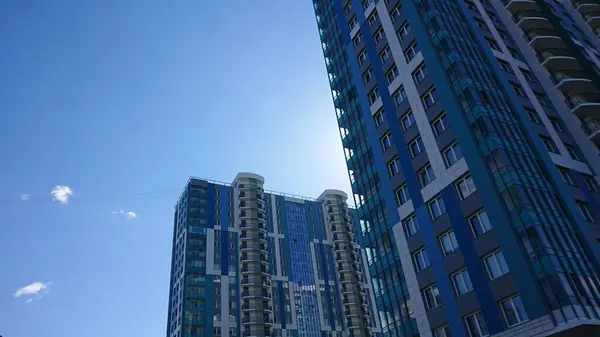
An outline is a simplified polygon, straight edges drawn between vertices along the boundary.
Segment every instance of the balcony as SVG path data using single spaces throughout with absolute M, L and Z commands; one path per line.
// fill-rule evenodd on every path
M 589 139 L 596 142 L 600 140 L 600 120 L 598 119 L 590 119 L 585 122 L 583 126 Z
M 252 304 L 247 303 L 242 305 L 242 310 L 246 312 L 253 311 L 273 311 L 272 306 L 267 304 L 254 303 Z
M 259 324 L 264 325 L 271 325 L 273 320 L 269 317 L 249 317 L 247 316 L 242 319 L 242 323 L 245 325 Z
M 261 234 L 260 235 L 252 234 L 246 232 L 242 232 L 241 236 L 240 234 L 240 239 L 242 239 L 242 241 L 257 240 L 266 241 L 266 236 Z
M 267 268 L 263 267 L 264 268 L 255 267 L 251 267 L 245 266 L 241 268 L 241 274 L 264 274 L 268 275 L 268 271 Z
M 596 13 L 592 14 L 588 14 L 583 16 L 584 19 L 589 26 L 593 29 L 598 28 L 596 27 L 600 26 L 600 13 Z
M 267 231 L 267 227 L 265 223 L 258 222 L 254 223 L 250 223 L 246 222 L 247 223 L 242 223 L 240 224 L 240 228 L 250 230 L 256 230 Z
M 547 18 L 535 15 L 530 16 L 520 15 L 516 15 L 514 18 L 517 23 L 517 26 L 523 30 L 524 33 L 530 30 L 539 29 L 551 29 L 553 28 L 551 24 Z
M 597 91 L 591 80 L 585 77 L 585 73 L 582 71 L 570 71 L 566 70 L 564 71 L 555 73 L 551 75 L 551 79 L 558 89 L 566 95 L 570 95 L 578 93 L 592 93 Z
M 539 52 L 540 51 L 550 49 L 565 49 L 566 46 L 560 37 L 556 36 L 556 34 L 553 30 L 545 29 L 538 29 L 540 30 L 530 31 L 525 33 L 524 36 L 529 42 L 530 46 Z
M 359 278 L 356 276 L 346 276 L 342 275 L 341 277 L 340 275 L 340 283 L 344 284 L 345 283 L 359 283 L 361 282 Z
M 370 315 L 367 310 L 362 309 L 360 310 L 352 310 L 349 308 L 347 306 L 344 312 L 345 316 L 349 318 L 352 317 L 370 317 Z
M 534 0 L 503 0 L 506 9 L 512 13 L 522 11 L 539 10 Z
M 596 118 L 600 117 L 600 95 L 574 95 L 565 99 L 565 101 L 570 108 L 572 113 L 582 119 Z
M 594 0 L 580 0 L 576 1 L 572 0 L 572 3 L 575 8 L 580 14 L 585 15 L 593 13 L 600 13 L 600 4 L 598 3 Z
M 266 245 L 258 244 L 248 244 L 245 242 L 243 242 L 240 247 L 240 248 L 242 252 L 247 251 L 253 251 L 258 250 L 266 252 L 268 252 L 267 246 Z
M 263 264 L 268 264 L 268 261 L 266 257 L 262 255 L 254 255 L 242 254 L 240 258 L 240 260 L 242 263 L 249 262 L 260 262 Z
M 270 283 L 268 280 L 260 278 L 242 278 L 241 283 L 242 286 L 253 286 L 270 287 Z
M 271 294 L 265 291 L 261 292 L 255 291 L 244 291 L 241 293 L 241 297 L 246 298 L 266 298 L 270 299 L 272 297 Z
M 579 64 L 574 57 L 571 56 L 567 53 L 561 50 L 549 52 L 543 52 L 538 54 L 538 58 L 544 67 L 550 71 L 550 72 L 554 72 L 563 69 L 571 69 L 580 68 Z

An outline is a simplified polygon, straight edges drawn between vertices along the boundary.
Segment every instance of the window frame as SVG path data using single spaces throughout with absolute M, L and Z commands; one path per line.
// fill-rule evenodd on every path
M 510 270 L 503 255 L 503 253 L 500 249 L 496 249 L 482 257 L 490 280 L 494 280 L 508 274 Z M 488 259 L 493 257 L 496 264 L 500 273 L 500 274 L 496 276 L 492 275 L 492 269 L 489 264 Z M 505 267 L 506 267 L 506 271 L 502 270 L 502 265 L 499 260 L 497 256 L 502 256 L 502 260 Z
M 411 254 L 412 256 L 413 262 L 416 272 L 419 272 L 430 267 L 431 265 L 426 249 L 424 245 L 416 250 Z M 423 264 L 423 266 L 420 265 L 418 259 L 420 255 L 421 257 L 421 261 Z
M 408 191 L 407 184 L 405 183 L 399 187 L 395 190 L 395 195 L 396 201 L 398 205 L 402 205 L 409 201 L 411 199 L 410 195 Z M 404 198 L 401 198 L 403 194 Z
M 420 231 L 420 227 L 415 213 L 412 213 L 403 220 L 402 221 L 403 227 L 405 231 L 406 235 L 407 238 L 412 236 L 416 234 L 416 233 Z
M 429 200 L 427 203 L 429 214 L 432 220 L 438 219 L 439 217 L 443 216 L 444 213 L 446 213 L 446 208 L 441 196 L 442 195 L 438 195 Z M 433 211 L 433 208 L 434 204 L 436 206 L 437 210 L 440 213 L 436 217 Z
M 508 328 L 509 327 L 513 327 L 526 322 L 530 320 L 529 319 L 519 295 L 516 294 L 503 299 L 498 302 L 501 310 L 503 314 L 504 320 Z M 503 304 L 509 302 L 511 307 L 515 315 L 514 315 L 517 320 L 518 321 L 512 324 L 509 320 Z M 520 317 L 520 313 L 518 308 L 516 303 L 515 305 L 515 298 L 520 302 L 520 308 L 525 316 L 524 318 Z
M 470 276 L 466 267 L 465 267 L 451 274 L 451 277 L 454 288 L 455 294 L 458 297 L 468 293 L 474 290 L 472 282 Z M 459 282 L 462 281 L 462 285 L 466 291 L 461 291 L 458 286 L 457 282 Z M 456 278 L 460 275 L 460 280 Z
M 435 179 L 435 175 L 431 166 L 430 163 L 426 163 L 418 172 L 418 176 L 422 187 L 424 187 L 428 185 L 434 181 Z M 426 173 L 427 180 L 425 184 L 422 173 Z
M 424 301 L 425 307 L 427 311 L 430 311 L 441 306 L 442 302 L 440 297 L 440 293 L 438 288 L 436 284 L 431 284 L 433 285 L 428 286 L 421 291 Z M 431 298 L 432 302 L 434 303 L 430 303 L 429 299 Z M 427 296 L 430 294 L 430 297 Z
M 470 196 L 477 191 L 477 188 L 470 174 L 467 174 L 457 180 L 454 184 L 456 190 L 460 201 L 464 200 Z M 460 187 L 461 186 L 465 186 L 467 190 L 468 194 L 463 194 L 463 192 Z M 464 185 L 460 184 L 464 183 Z
M 455 235 L 454 230 L 451 229 L 447 231 L 438 236 L 438 242 L 442 252 L 443 256 L 447 256 L 459 250 L 459 245 Z M 449 247 L 446 247 L 445 243 L 445 239 L 448 239 L 447 243 L 449 244 Z
M 446 167 L 447 168 L 448 168 L 455 164 L 463 158 L 463 156 L 462 151 L 461 151 L 457 141 L 455 141 L 444 149 L 442 150 L 442 154 Z M 454 160 L 452 163 L 449 161 L 448 156 L 449 153 L 452 153 Z M 460 155 L 457 155 L 457 151 L 458 153 Z
M 480 237 L 481 236 L 487 233 L 493 229 L 493 227 L 485 210 L 485 209 L 482 208 L 470 215 L 467 220 L 468 220 L 474 238 Z M 489 226 L 483 226 L 484 222 L 485 224 L 486 222 L 481 220 L 484 218 L 480 215 L 483 213 L 485 214 L 485 218 L 487 221 L 487 225 Z M 478 234 L 475 228 L 477 225 L 480 229 L 482 234 Z M 473 223 L 472 219 L 477 219 L 478 223 L 478 224 Z

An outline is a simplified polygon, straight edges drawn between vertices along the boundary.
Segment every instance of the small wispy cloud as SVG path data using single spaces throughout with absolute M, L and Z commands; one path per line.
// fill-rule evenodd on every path
M 53 283 L 51 282 L 44 283 L 42 282 L 35 282 L 33 283 L 18 289 L 14 292 L 13 296 L 17 298 L 23 297 L 27 297 L 26 304 L 32 303 L 34 299 L 41 299 L 44 294 L 48 293 L 50 285 Z
M 31 195 L 26 193 L 22 193 L 21 195 L 20 193 L 20 200 L 25 201 L 27 201 L 31 199 Z
M 137 218 L 137 214 L 135 212 L 131 211 L 125 211 L 121 209 L 122 210 L 117 211 L 113 211 L 110 213 L 124 216 L 127 219 L 133 219 Z
M 70 197 L 73 196 L 73 190 L 68 186 L 61 185 L 57 185 L 52 189 L 51 194 L 53 196 L 53 200 L 59 202 L 63 204 L 67 204 Z

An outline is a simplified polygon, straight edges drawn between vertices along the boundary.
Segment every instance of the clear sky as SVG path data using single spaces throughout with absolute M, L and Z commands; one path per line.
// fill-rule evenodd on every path
M 310 0 L 159 1 L 155 0 L 0 1 L 0 335 L 7 337 L 134 337 L 161 337 L 165 336 L 171 245 L 173 205 L 190 174 L 230 182 L 238 171 L 252 171 L 266 176 L 266 188 L 317 197 L 325 188 L 350 190 L 312 7 Z

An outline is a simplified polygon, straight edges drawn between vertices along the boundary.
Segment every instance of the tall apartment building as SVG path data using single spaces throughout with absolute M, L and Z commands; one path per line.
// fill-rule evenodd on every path
M 326 337 L 368 336 L 381 331 L 375 316 L 373 291 L 364 253 L 357 244 L 354 210 L 348 207 L 345 192 L 327 189 L 318 199 L 314 199 L 264 191 L 264 178 L 253 173 L 239 173 L 231 185 L 194 178 L 190 179 L 175 207 L 167 337 L 240 336 L 289 336 Z
M 379 319 L 384 336 L 600 336 L 600 282 L 599 278 L 600 200 L 597 174 L 600 169 L 597 145 L 600 139 L 600 29 L 600 1 L 596 0 L 313 0 L 314 8 L 360 226 Z

